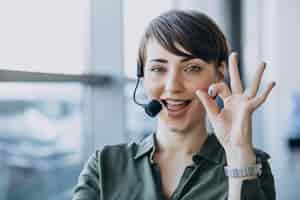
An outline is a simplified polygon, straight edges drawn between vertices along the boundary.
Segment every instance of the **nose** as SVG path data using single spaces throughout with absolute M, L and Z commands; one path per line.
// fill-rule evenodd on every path
M 184 87 L 183 86 L 183 81 L 181 76 L 179 72 L 175 70 L 173 70 L 168 73 L 166 78 L 165 81 L 165 91 L 171 93 L 178 93 L 182 92 Z

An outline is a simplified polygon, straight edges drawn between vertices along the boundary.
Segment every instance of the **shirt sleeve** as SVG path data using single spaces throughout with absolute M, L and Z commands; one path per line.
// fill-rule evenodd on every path
M 73 196 L 72 200 L 100 200 L 99 175 L 98 164 L 98 151 L 96 151 L 88 160 L 85 165 L 79 176 L 77 185 L 75 187 L 73 191 Z
M 244 180 L 242 184 L 241 195 L 241 199 L 244 200 L 254 200 L 252 199 L 259 200 L 275 200 L 276 198 L 275 190 L 274 177 L 273 177 L 269 163 L 267 159 L 263 159 L 261 160 L 262 166 L 262 175 L 255 179 L 248 180 Z

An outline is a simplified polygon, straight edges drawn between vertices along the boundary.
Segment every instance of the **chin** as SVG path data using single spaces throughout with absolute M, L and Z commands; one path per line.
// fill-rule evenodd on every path
M 162 118 L 159 119 L 161 124 L 167 129 L 173 132 L 175 132 L 182 133 L 187 132 L 191 130 L 193 126 L 187 119 L 180 120 L 176 120 L 174 121 L 167 118 L 160 117 Z

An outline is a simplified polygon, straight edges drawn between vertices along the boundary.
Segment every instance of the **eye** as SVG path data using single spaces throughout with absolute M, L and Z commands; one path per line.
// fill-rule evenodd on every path
M 202 69 L 202 67 L 195 65 L 190 65 L 184 69 L 184 71 L 189 72 L 200 72 Z
M 158 66 L 154 66 L 156 67 L 153 67 L 149 70 L 152 72 L 165 72 L 166 71 L 164 67 Z

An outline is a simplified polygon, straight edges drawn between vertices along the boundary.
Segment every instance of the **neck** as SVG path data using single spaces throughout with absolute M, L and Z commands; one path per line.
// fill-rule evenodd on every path
M 172 153 L 178 154 L 178 153 L 189 156 L 194 155 L 192 154 L 197 153 L 202 146 L 206 139 L 208 135 L 206 130 L 205 123 L 199 123 L 199 126 L 196 127 L 191 130 L 181 131 L 169 129 L 164 123 L 160 122 L 158 122 L 157 134 L 156 135 L 157 139 L 158 151 L 162 153 Z

